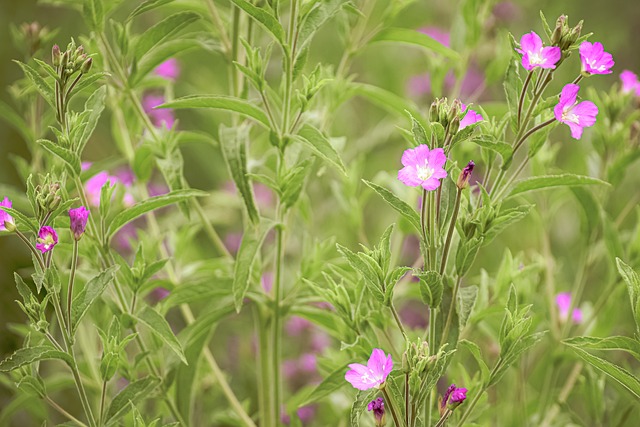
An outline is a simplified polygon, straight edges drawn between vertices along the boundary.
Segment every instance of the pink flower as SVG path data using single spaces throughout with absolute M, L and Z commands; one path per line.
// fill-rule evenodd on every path
M 167 289 L 163 287 L 155 287 L 149 294 L 149 296 L 152 301 L 157 303 L 157 302 L 161 301 L 166 298 L 170 295 L 170 291 Z
M 450 34 L 445 30 L 438 27 L 432 26 L 428 26 L 430 27 L 425 27 L 418 29 L 419 32 L 427 35 L 437 41 L 441 44 L 449 48 L 451 44 L 450 41 Z
M 286 324 L 285 329 L 288 335 L 293 336 L 298 336 L 304 332 L 312 327 L 312 323 L 308 320 L 304 318 L 297 316 L 292 316 Z
M 155 68 L 154 72 L 155 74 L 168 80 L 175 81 L 180 74 L 180 67 L 176 58 L 170 58 L 159 65 Z
M 451 384 L 445 393 L 441 402 L 441 413 L 447 405 L 451 411 L 461 404 L 466 398 L 466 394 L 468 390 L 465 388 L 458 388 L 455 384 Z
M 88 218 L 90 211 L 83 206 L 79 206 L 81 207 L 69 210 L 70 224 L 70 228 L 76 241 L 80 240 L 85 231 L 86 226 Z
M 312 421 L 315 416 L 316 412 L 316 406 L 314 405 L 310 405 L 308 406 L 304 406 L 299 408 L 296 412 L 297 415 L 301 422 L 306 423 Z
M 579 51 L 582 65 L 582 71 L 591 74 L 608 74 L 612 73 L 611 68 L 615 63 L 610 53 L 605 52 L 602 44 L 598 42 L 592 44 L 587 41 L 583 41 L 579 47 Z
M 36 249 L 40 250 L 43 254 L 52 250 L 58 242 L 58 237 L 56 231 L 52 227 L 48 226 L 43 226 L 39 231 L 36 245 Z
M 108 181 L 111 187 L 117 182 L 117 178 L 113 176 L 109 175 L 109 172 L 103 171 L 88 179 L 85 185 L 85 191 L 87 195 L 89 203 L 92 206 L 98 207 L 100 205 L 100 201 L 101 189 Z
M 636 74 L 629 70 L 625 70 L 620 74 L 620 78 L 622 82 L 622 89 L 623 93 L 635 92 L 636 96 L 640 96 L 640 83 Z
M 302 371 L 308 373 L 315 373 L 317 370 L 317 360 L 315 355 L 311 353 L 306 353 L 300 356 L 299 362 L 299 366 Z
M 473 110 L 467 108 L 466 104 L 461 104 L 462 111 L 466 111 L 465 115 L 461 120 L 459 130 L 463 129 L 470 125 L 474 124 L 483 120 L 483 118 L 480 114 Z
M 5 223 L 6 222 L 13 224 L 14 222 L 13 218 L 10 215 L 0 208 L 0 231 L 5 230 L 6 230 Z M 5 207 L 12 208 L 12 201 L 6 197 L 1 201 L 0 202 L 0 207 Z
M 598 108 L 593 102 L 589 101 L 577 102 L 577 95 L 580 88 L 577 84 L 566 84 L 562 90 L 559 102 L 554 109 L 555 118 L 560 122 L 568 125 L 571 131 L 571 136 L 575 139 L 581 139 L 583 128 L 593 126 L 596 121 L 596 117 L 598 113 Z
M 554 46 L 543 47 L 541 38 L 533 31 L 523 35 L 520 42 L 521 49 L 517 49 L 518 52 L 522 54 L 522 64 L 525 69 L 528 70 L 538 67 L 546 69 L 555 69 L 555 64 L 561 59 L 561 48 Z
M 558 307 L 560 317 L 563 322 L 568 319 L 569 311 L 571 308 L 571 304 L 572 298 L 570 293 L 559 293 L 556 297 L 556 304 Z M 582 323 L 583 319 L 582 311 L 578 308 L 574 308 L 572 315 L 572 319 L 575 324 L 579 324 Z
M 165 99 L 163 95 L 153 95 L 149 94 L 144 96 L 142 102 L 144 111 L 149 117 L 155 127 L 160 128 L 165 127 L 170 130 L 173 126 L 175 121 L 173 110 L 169 109 L 157 109 L 153 108 L 165 103 Z
M 265 293 L 270 293 L 273 286 L 274 280 L 274 276 L 272 272 L 264 272 L 261 278 L 261 284 Z
M 422 144 L 413 149 L 409 149 L 404 152 L 401 160 L 404 167 L 398 173 L 398 179 L 406 185 L 414 187 L 421 186 L 428 191 L 434 190 L 440 186 L 440 179 L 445 178 L 447 174 L 443 167 L 447 160 L 443 148 L 437 148 L 430 151 L 427 145 Z
M 346 373 L 345 378 L 354 388 L 361 390 L 367 390 L 379 386 L 385 382 L 393 367 L 393 363 L 391 355 L 386 356 L 383 350 L 379 349 L 374 349 L 368 361 L 366 366 L 356 363 L 348 365 L 351 369 Z
M 384 401 L 380 396 L 369 403 L 367 407 L 367 411 L 373 411 L 377 426 L 383 426 L 384 424 L 385 414 Z

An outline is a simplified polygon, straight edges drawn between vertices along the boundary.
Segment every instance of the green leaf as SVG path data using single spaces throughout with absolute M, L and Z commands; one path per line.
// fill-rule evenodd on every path
M 456 271 L 460 277 L 463 277 L 471 267 L 483 242 L 483 238 L 475 237 L 460 243 L 456 254 L 455 265 Z
M 528 215 L 534 205 L 521 205 L 516 207 L 502 211 L 491 221 L 488 229 L 483 235 L 484 240 L 481 244 L 485 245 L 489 244 L 492 240 L 508 227 Z
M 83 8 L 83 12 L 84 18 L 90 29 L 98 33 L 102 31 L 104 27 L 104 21 L 105 17 L 103 5 L 101 0 L 84 0 Z
M 34 232 L 32 233 L 37 234 L 39 230 L 39 226 L 37 221 L 27 217 L 19 211 L 15 209 L 7 207 L 2 206 L 0 209 L 5 212 L 12 216 L 17 225 L 21 225 L 25 226 L 28 230 Z
M 583 360 L 591 365 L 595 368 L 604 373 L 619 383 L 635 396 L 636 399 L 640 399 L 640 380 L 623 368 L 596 356 L 593 355 L 582 349 L 581 347 L 569 344 L 567 341 L 562 341 L 567 345 Z
M 7 104 L 0 99 L 0 119 L 4 120 L 8 124 L 14 127 L 20 134 L 24 141 L 29 142 L 34 139 L 32 131 L 30 127 L 22 117 L 22 116 L 17 113 Z
M 172 307 L 193 302 L 205 300 L 218 300 L 224 297 L 231 295 L 232 284 L 232 280 L 227 278 L 217 278 L 213 280 L 207 280 L 206 282 L 194 284 L 184 283 L 172 290 L 168 297 L 162 301 L 165 307 Z
M 323 135 L 321 131 L 311 125 L 305 124 L 298 133 L 296 140 L 301 142 L 312 150 L 317 155 L 335 167 L 345 175 L 346 175 L 346 169 L 339 155 L 329 141 L 329 139 Z
M 198 46 L 198 42 L 196 40 L 188 38 L 179 38 L 181 39 L 169 40 L 157 46 L 142 56 L 139 61 L 135 70 L 130 78 L 131 80 L 131 85 L 135 87 L 144 77 L 155 69 L 159 65 L 168 59 Z
M 445 46 L 431 37 L 416 30 L 401 28 L 388 28 L 378 33 L 370 42 L 395 42 L 423 47 L 427 50 L 438 54 L 452 60 L 457 61 L 460 59 L 460 55 L 455 51 Z
M 189 189 L 187 190 L 178 190 L 162 195 L 153 197 L 138 203 L 131 207 L 126 209 L 115 216 L 109 225 L 108 229 L 107 236 L 112 236 L 123 226 L 137 218 L 151 211 L 195 197 L 201 197 L 207 194 L 199 190 Z
M 155 108 L 189 109 L 190 108 L 204 108 L 221 109 L 239 113 L 250 118 L 254 119 L 260 124 L 268 128 L 270 127 L 268 118 L 264 112 L 258 107 L 247 101 L 237 98 L 225 96 L 190 96 L 177 99 L 161 105 Z
M 603 338 L 584 336 L 563 340 L 565 344 L 585 349 L 604 350 L 618 350 L 627 352 L 640 361 L 640 342 L 635 339 L 623 336 L 613 336 Z
M 419 109 L 410 101 L 391 92 L 376 86 L 362 83 L 353 83 L 348 87 L 356 94 L 364 97 L 380 107 L 403 118 L 406 117 L 406 113 L 409 112 L 424 128 L 429 127 L 422 117 Z
M 488 135 L 479 135 L 478 137 L 472 138 L 472 142 L 473 142 L 482 147 L 493 151 L 500 155 L 503 160 L 505 161 L 511 158 L 512 152 L 513 150 L 511 145 L 502 141 L 498 141 Z
M 73 299 L 72 310 L 72 330 L 75 331 L 80 322 L 93 303 L 99 298 L 109 284 L 114 278 L 119 266 L 115 265 L 108 268 L 93 278 L 84 286 L 79 294 Z
M 73 363 L 73 360 L 69 354 L 57 350 L 52 347 L 46 346 L 37 346 L 33 347 L 23 348 L 18 350 L 0 363 L 0 372 L 9 372 L 26 365 L 43 360 L 57 359 L 65 362 L 71 367 Z
M 422 298 L 422 301 L 431 308 L 438 308 L 442 302 L 444 287 L 442 277 L 437 271 L 431 271 L 423 272 L 421 271 L 413 274 L 419 278 L 420 293 Z
M 475 286 L 461 287 L 458 293 L 458 298 L 456 302 L 456 311 L 458 315 L 459 323 L 459 330 L 462 331 L 465 326 L 472 311 L 475 305 L 477 299 L 478 293 L 478 287 L 474 285 Z
M 242 307 L 244 298 L 249 287 L 251 274 L 254 262 L 268 232 L 274 225 L 272 222 L 263 221 L 263 223 L 259 226 L 248 228 L 244 234 L 236 257 L 234 278 L 232 286 L 236 311 L 239 313 Z
M 350 266 L 360 274 L 361 274 L 364 279 L 365 284 L 373 296 L 380 304 L 384 304 L 384 295 L 382 291 L 382 285 L 380 282 L 380 276 L 379 272 L 380 268 L 374 259 L 363 253 L 355 253 L 342 245 L 336 244 L 337 249 L 348 262 Z
M 127 19 L 128 21 L 143 13 L 147 12 L 169 3 L 173 2 L 175 0 L 147 0 L 142 3 L 131 13 Z
M 340 11 L 340 9 L 346 5 L 345 0 L 327 0 L 329 1 L 318 2 L 302 19 L 298 33 L 297 52 L 303 52 L 305 47 L 309 44 L 317 30 Z
M 389 204 L 389 206 L 399 213 L 420 233 L 421 231 L 420 217 L 416 211 L 408 204 L 397 197 L 395 195 L 385 188 L 366 180 L 361 180 L 372 189 Z
M 163 41 L 189 24 L 199 19 L 199 15 L 193 12 L 186 11 L 184 12 L 179 12 L 166 18 L 145 31 L 136 42 L 135 47 L 135 57 L 139 59 L 143 57 L 148 52 Z
M 254 19 L 262 26 L 283 46 L 286 44 L 285 32 L 279 21 L 267 10 L 256 6 L 245 0 L 230 0 L 237 6 L 242 9 Z
M 96 72 L 88 75 L 84 75 L 77 85 L 74 87 L 70 93 L 69 98 L 70 99 L 90 86 L 94 83 L 103 78 L 112 76 L 107 72 Z
M 38 139 L 37 142 L 41 145 L 48 151 L 54 155 L 62 160 L 70 169 L 75 176 L 79 176 L 81 172 L 81 163 L 80 159 L 78 155 L 72 151 L 57 144 L 47 139 Z
M 318 401 L 341 388 L 345 383 L 345 366 L 341 366 L 328 375 L 321 383 L 306 396 L 302 402 L 298 403 L 299 407 L 305 406 Z
M 131 403 L 135 404 L 149 397 L 153 389 L 160 385 L 161 381 L 158 377 L 149 376 L 132 382 L 128 385 L 119 393 L 114 397 L 106 413 L 106 425 L 112 425 L 121 417 L 130 411 L 132 406 Z
M 360 418 L 367 406 L 375 397 L 379 390 L 375 389 L 371 389 L 363 391 L 358 391 L 356 399 L 352 405 L 350 412 L 350 427 L 360 427 Z
M 56 104 L 54 101 L 54 87 L 49 83 L 42 78 L 39 73 L 30 66 L 14 59 L 15 63 L 19 65 L 22 69 L 24 73 L 35 86 L 38 91 L 52 108 L 52 109 L 56 110 Z
M 555 175 L 537 176 L 517 181 L 515 185 L 509 193 L 507 198 L 530 191 L 535 191 L 543 189 L 561 186 L 567 186 L 600 185 L 609 185 L 607 182 L 591 177 L 572 174 L 563 174 L 561 175 Z
M 136 317 L 139 321 L 147 326 L 153 334 L 159 338 L 170 347 L 173 352 L 177 355 L 184 364 L 187 364 L 181 344 L 173 333 L 168 323 L 165 318 L 152 308 L 147 305 Z
M 83 131 L 78 141 L 77 140 L 76 152 L 81 157 L 83 150 L 96 127 L 99 119 L 105 106 L 106 92 L 106 86 L 102 86 L 91 95 L 87 100 L 85 104 L 85 111 L 91 111 L 86 122 L 86 126 Z
M 617 267 L 619 272 L 627 286 L 631 304 L 631 309 L 635 320 L 638 333 L 640 334 L 640 311 L 638 310 L 640 298 L 640 276 L 628 265 L 623 262 L 620 258 L 616 258 Z
M 490 376 L 490 372 L 488 367 L 484 361 L 482 357 L 481 351 L 478 345 L 472 342 L 465 339 L 461 339 L 458 344 L 468 349 L 476 361 L 480 369 L 482 382 L 485 384 L 488 382 Z
M 288 171 L 286 176 L 282 179 L 281 188 L 281 202 L 287 209 L 293 206 L 298 200 L 303 188 L 306 177 L 308 176 L 312 169 L 313 159 L 308 159 L 299 163 L 295 167 Z
M 235 128 L 231 128 L 221 125 L 219 129 L 219 138 L 221 143 L 223 156 L 229 172 L 244 202 L 250 221 L 255 225 L 260 222 L 260 218 L 257 206 L 255 202 L 252 185 L 247 176 L 247 143 L 249 131 L 247 127 Z

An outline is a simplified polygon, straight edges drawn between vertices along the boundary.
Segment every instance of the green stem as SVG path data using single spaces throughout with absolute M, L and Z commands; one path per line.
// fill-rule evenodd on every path
M 444 274 L 448 258 L 448 256 L 452 239 L 453 233 L 459 212 L 461 200 L 462 189 L 458 188 L 457 187 L 457 191 L 455 205 L 452 217 L 450 223 L 444 247 L 439 271 L 440 275 Z
M 86 416 L 91 427 L 96 426 L 95 418 L 94 418 L 89 401 L 86 394 L 78 368 L 75 354 L 71 345 L 69 345 L 69 352 L 72 357 L 73 361 L 71 368 L 75 383 L 77 391 L 80 397 L 81 402 Z
M 41 255 L 25 235 L 20 231 L 16 227 L 15 231 L 16 235 L 21 239 L 32 253 L 34 257 L 43 271 L 44 273 L 45 268 L 46 268 L 43 260 Z
M 274 417 L 274 426 L 278 424 L 277 420 L 280 410 L 282 399 L 282 393 L 280 373 L 281 357 L 281 345 L 282 337 L 281 330 L 282 326 L 281 311 L 281 303 L 283 296 L 282 275 L 283 271 L 284 249 L 284 231 L 282 223 L 283 221 L 283 206 L 278 202 L 276 217 L 279 224 L 276 230 L 275 274 L 274 281 L 274 297 L 272 333 L 271 337 L 272 365 L 271 369 L 273 374 L 272 383 L 273 402 L 272 413 Z
M 459 276 L 454 286 L 451 303 L 450 304 L 446 321 L 442 336 L 441 335 L 440 348 L 444 344 L 446 339 L 447 339 L 452 320 L 453 316 L 454 308 L 456 304 L 457 296 L 461 282 L 462 278 L 463 277 Z
M 405 425 L 408 427 L 410 426 L 410 416 L 409 403 L 410 399 L 409 392 L 409 372 L 406 372 L 405 375 Z
M 529 71 L 529 72 L 525 81 L 519 100 L 517 114 L 517 128 L 520 129 L 520 125 L 522 113 L 523 108 L 527 90 L 532 78 L 534 71 Z
M 82 427 L 87 427 L 87 425 L 81 421 L 79 420 L 68 412 L 49 397 L 45 395 L 44 400 L 57 411 L 62 415 L 69 419 L 71 421 Z
M 451 410 L 447 408 L 442 416 L 435 426 L 436 427 L 441 427 L 445 425 L 452 412 Z
M 401 320 L 393 303 L 391 301 L 389 306 L 395 320 L 405 340 L 408 340 L 408 336 L 405 329 L 402 324 Z
M 74 243 L 73 250 L 72 261 L 69 279 L 67 299 L 67 323 L 68 333 L 71 338 L 73 336 L 72 311 L 73 289 L 77 267 L 78 257 L 78 240 L 74 239 Z
M 393 401 L 392 401 L 390 396 L 386 389 L 387 388 L 383 386 L 382 391 L 389 408 L 396 427 L 402 427 L 399 416 L 398 415 Z
M 484 385 L 482 387 L 474 397 L 473 399 L 467 407 L 456 427 L 462 427 L 467 418 L 469 417 L 475 406 L 478 402 L 483 393 L 486 391 L 487 387 L 488 386 Z M 502 366 L 503 360 L 500 358 L 492 370 L 489 376 L 489 384 L 493 378 L 500 368 Z
M 98 414 L 99 426 L 102 427 L 104 422 L 104 409 L 106 394 L 107 381 L 105 379 L 103 382 L 101 394 L 100 405 L 100 409 Z

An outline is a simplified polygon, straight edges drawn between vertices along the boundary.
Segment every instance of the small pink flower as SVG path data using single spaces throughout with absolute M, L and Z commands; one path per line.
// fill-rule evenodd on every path
M 81 207 L 69 210 L 70 224 L 70 228 L 73 234 L 75 240 L 80 240 L 85 231 L 86 226 L 90 211 L 83 206 L 79 206 Z
M 5 223 L 6 222 L 12 224 L 14 223 L 14 221 L 11 215 L 10 215 L 0 208 L 0 231 L 6 230 Z M 12 208 L 12 201 L 6 197 L 1 201 L 0 202 L 0 207 L 3 207 Z
M 461 104 L 461 108 L 463 112 L 466 110 L 466 112 L 460 123 L 459 131 L 463 129 L 470 125 L 474 124 L 483 120 L 483 118 L 480 114 L 473 110 L 467 108 L 466 104 Z
M 313 373 L 317 372 L 317 359 L 315 355 L 310 353 L 307 353 L 300 356 L 299 362 L 299 366 L 302 371 L 308 373 Z
M 577 84 L 566 84 L 562 90 L 559 102 L 554 109 L 555 118 L 560 122 L 568 125 L 571 131 L 571 136 L 575 139 L 581 139 L 583 128 L 593 126 L 596 121 L 596 117 L 598 113 L 598 108 L 593 102 L 589 101 L 577 102 L 577 95 L 580 88 Z
M 538 67 L 546 69 L 555 69 L 555 65 L 561 59 L 561 48 L 554 46 L 543 47 L 541 38 L 533 31 L 523 35 L 520 42 L 521 49 L 517 49 L 518 52 L 522 54 L 522 65 L 525 69 L 530 71 L 534 68 Z
M 563 322 L 568 319 L 569 311 L 571 307 L 572 298 L 570 293 L 559 293 L 556 297 L 556 304 L 558 307 L 560 318 Z M 575 324 L 579 324 L 582 323 L 583 319 L 582 311 L 578 308 L 574 308 L 572 315 L 572 319 Z
M 385 415 L 384 400 L 380 396 L 369 403 L 367 407 L 367 411 L 373 411 L 374 417 L 376 421 L 376 425 L 379 426 L 384 425 Z
M 110 186 L 114 186 L 117 181 L 116 177 L 109 175 L 109 173 L 105 171 L 102 171 L 87 180 L 85 184 L 85 191 L 87 195 L 89 203 L 92 206 L 98 207 L 100 203 L 101 188 L 109 181 Z
M 640 83 L 636 74 L 629 70 L 625 70 L 620 74 L 620 78 L 622 82 L 622 92 L 627 93 L 634 92 L 638 96 L 640 96 Z
M 292 316 L 286 324 L 285 327 L 286 331 L 289 336 L 298 336 L 304 332 L 312 327 L 312 323 L 308 320 L 304 318 L 297 316 Z
M 304 406 L 299 408 L 296 412 L 296 413 L 298 417 L 302 423 L 307 423 L 313 420 L 316 414 L 316 406 L 314 405 L 310 405 L 308 406 Z
M 236 254 L 239 249 L 242 239 L 242 234 L 240 233 L 233 232 L 227 234 L 224 239 L 224 243 L 227 248 L 232 254 Z
M 274 276 L 272 272 L 264 272 L 261 278 L 261 284 L 265 293 L 270 293 L 273 286 L 274 280 Z
M 86 171 L 90 169 L 92 165 L 92 162 L 82 162 L 81 165 L 81 171 Z
M 160 128 L 165 127 L 168 129 L 172 129 L 175 122 L 174 114 L 172 109 L 156 109 L 154 108 L 165 103 L 165 99 L 163 95 L 155 95 L 149 94 L 144 96 L 142 102 L 144 111 L 149 117 L 155 127 Z
M 422 144 L 413 149 L 408 149 L 404 152 L 401 160 L 404 167 L 398 173 L 398 179 L 406 185 L 414 187 L 421 186 L 428 191 L 432 191 L 440 186 L 440 179 L 445 178 L 447 174 L 443 167 L 447 160 L 443 148 L 436 148 L 430 151 L 427 145 Z
M 376 348 L 372 352 L 366 366 L 361 364 L 356 363 L 348 365 L 351 369 L 346 373 L 345 378 L 354 388 L 361 390 L 366 390 L 378 387 L 385 382 L 393 367 L 393 363 L 391 355 L 385 355 L 384 351 Z
M 58 242 L 58 237 L 56 231 L 52 227 L 48 226 L 43 226 L 39 231 L 36 245 L 36 249 L 40 250 L 43 254 L 52 250 Z
M 603 45 L 599 42 L 593 43 L 584 40 L 579 47 L 579 51 L 582 65 L 582 71 L 591 74 L 608 74 L 612 73 L 611 68 L 615 63 L 610 53 L 604 51 Z
M 451 384 L 445 393 L 441 402 L 440 412 L 442 412 L 447 405 L 452 411 L 454 409 L 466 400 L 466 394 L 468 390 L 465 388 L 458 388 L 455 384 Z
M 159 65 L 155 68 L 154 72 L 155 74 L 168 80 L 175 81 L 179 77 L 180 73 L 180 67 L 178 62 L 176 58 L 170 58 Z

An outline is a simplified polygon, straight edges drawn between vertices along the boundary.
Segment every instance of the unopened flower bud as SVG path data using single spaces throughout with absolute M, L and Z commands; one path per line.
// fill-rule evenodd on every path
M 583 25 L 583 21 L 582 20 L 573 28 L 572 28 L 568 36 L 568 39 L 571 44 L 575 43 L 580 37 Z
M 52 49 L 52 62 L 54 67 L 58 67 L 60 65 L 61 59 L 61 54 L 59 46 L 55 44 Z
M 70 228 L 72 232 L 73 236 L 76 241 L 80 240 L 84 234 L 87 222 L 90 211 L 83 206 L 69 210 L 70 224 Z
M 380 397 L 379 397 L 369 403 L 367 407 L 368 411 L 373 411 L 374 417 L 375 417 L 376 427 L 381 427 L 385 425 L 385 417 L 384 400 Z
M 67 67 L 69 60 L 69 53 L 70 52 L 66 51 L 62 54 L 60 61 L 60 65 L 63 69 Z
M 430 122 L 437 122 L 439 118 L 439 110 L 437 101 L 435 101 L 431 104 L 429 112 L 429 118 Z
M 451 384 L 445 393 L 440 404 L 440 414 L 444 413 L 446 406 L 449 410 L 453 410 L 463 403 L 466 398 L 467 388 L 458 388 L 455 384 Z
M 459 99 L 455 99 L 450 108 L 448 117 L 449 121 L 453 121 L 455 118 L 459 116 L 462 110 L 462 104 L 460 100 Z
M 469 162 L 461 172 L 459 176 L 456 184 L 459 190 L 460 189 L 461 190 L 468 187 L 471 174 L 475 166 L 475 164 L 473 161 L 469 161 Z
M 453 119 L 449 124 L 449 132 L 451 135 L 455 135 L 458 131 L 460 128 L 460 124 L 461 120 L 460 120 L 459 116 L 457 116 L 453 118 Z
M 558 45 L 560 42 L 562 38 L 563 33 L 566 26 L 566 21 L 567 17 L 566 15 L 562 15 L 557 19 L 556 24 L 556 26 L 554 30 L 552 35 L 551 40 L 552 45 Z
M 86 59 L 84 63 L 83 63 L 80 71 L 84 74 L 88 73 L 91 68 L 92 64 L 92 58 L 90 57 Z

